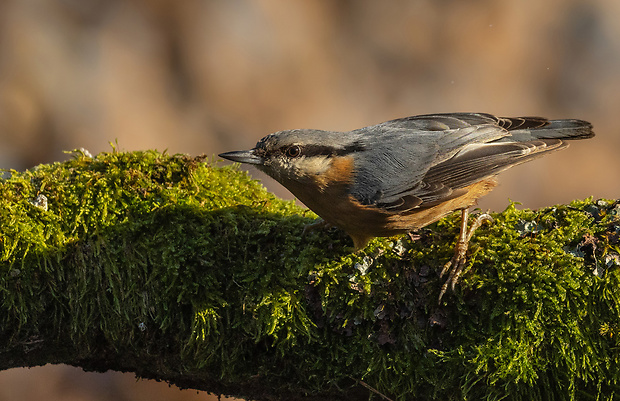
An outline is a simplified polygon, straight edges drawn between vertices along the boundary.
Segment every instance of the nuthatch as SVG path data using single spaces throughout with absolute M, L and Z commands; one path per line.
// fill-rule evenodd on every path
M 495 176 L 503 170 L 568 146 L 568 140 L 594 137 L 591 124 L 581 120 L 549 120 L 537 117 L 504 118 L 482 113 L 454 113 L 406 117 L 347 132 L 339 132 L 305 129 L 275 132 L 261 139 L 252 150 L 223 153 L 218 156 L 237 162 L 252 164 L 279 182 L 326 222 L 342 229 L 351 237 L 357 250 L 364 248 L 372 237 L 390 236 L 418 229 L 434 222 L 456 210 L 462 210 L 461 231 L 453 259 L 444 266 L 441 276 L 452 266 L 452 270 L 441 291 L 440 300 L 450 282 L 453 289 L 463 268 L 468 242 L 475 228 L 491 216 L 481 215 L 471 228 L 467 229 L 467 209 L 496 185 Z

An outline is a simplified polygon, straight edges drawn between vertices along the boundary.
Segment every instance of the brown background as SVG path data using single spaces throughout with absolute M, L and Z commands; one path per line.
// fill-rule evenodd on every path
M 510 170 L 501 176 L 500 187 L 480 202 L 482 209 L 503 210 L 509 198 L 534 208 L 591 196 L 617 198 L 620 192 L 617 119 L 620 113 L 620 2 L 616 0 L 508 0 L 332 1 L 272 0 L 250 1 L 228 0 L 3 0 L 0 9 L 0 167 L 22 170 L 43 163 L 67 159 L 62 151 L 82 147 L 94 154 L 112 149 L 108 143 L 117 140 L 120 150 L 165 149 L 172 153 L 207 154 L 249 148 L 264 134 L 284 129 L 301 128 L 349 130 L 403 116 L 433 112 L 482 111 L 502 115 L 538 115 L 554 118 L 581 118 L 593 122 L 598 136 L 591 140 L 575 143 L 567 150 Z M 67 365 L 0 372 L 0 400 L 138 400 L 207 399 L 204 393 L 177 390 L 161 383 L 136 382 L 131 374 L 87 374 Z M 267 178 L 264 183 L 279 195 L 291 198 L 286 191 Z

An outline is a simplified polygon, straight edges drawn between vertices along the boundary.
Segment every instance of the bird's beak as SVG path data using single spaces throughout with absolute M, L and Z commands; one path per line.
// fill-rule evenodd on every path
M 244 151 L 235 151 L 223 153 L 218 155 L 218 156 L 235 162 L 259 165 L 263 164 L 264 161 L 262 157 L 256 155 L 254 149 L 250 150 Z

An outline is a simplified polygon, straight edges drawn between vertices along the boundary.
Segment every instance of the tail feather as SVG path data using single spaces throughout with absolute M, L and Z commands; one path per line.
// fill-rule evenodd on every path
M 539 139 L 552 139 L 573 140 L 586 139 L 595 136 L 593 129 L 592 124 L 584 120 L 570 119 L 564 119 L 562 120 L 549 120 L 547 123 L 537 127 L 532 125 L 527 128 L 517 127 L 513 130 L 510 130 L 511 136 L 505 137 L 500 141 L 517 141 L 521 142 Z M 534 121 L 539 122 L 540 118 L 533 118 Z M 527 118 L 522 119 L 527 120 Z
M 571 119 L 569 120 L 551 120 L 548 125 L 534 130 L 532 132 L 538 139 L 552 139 L 552 138 L 573 140 L 578 139 L 585 139 L 593 137 L 594 135 L 592 124 L 586 121 Z

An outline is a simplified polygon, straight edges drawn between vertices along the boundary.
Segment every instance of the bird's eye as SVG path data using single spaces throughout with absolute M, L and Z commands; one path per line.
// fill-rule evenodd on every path
M 289 146 L 285 151 L 285 155 L 290 158 L 295 158 L 300 156 L 301 154 L 301 147 L 297 145 L 291 145 L 293 146 Z

